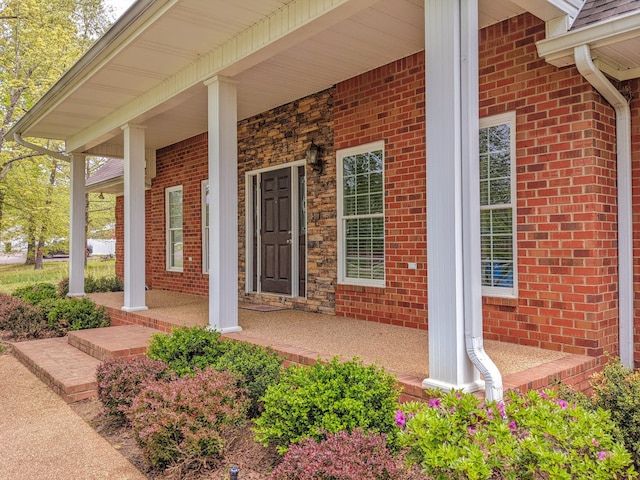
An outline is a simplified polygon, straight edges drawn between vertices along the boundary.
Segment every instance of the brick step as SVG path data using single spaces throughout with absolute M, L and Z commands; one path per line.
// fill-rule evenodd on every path
M 114 358 L 130 358 L 142 355 L 146 351 L 151 335 L 160 332 L 157 330 L 139 325 L 124 325 L 111 327 L 91 329 L 69 332 L 68 337 L 68 344 L 101 361 Z
M 67 343 L 67 338 L 63 337 L 13 343 L 13 355 L 47 385 L 51 388 L 67 402 L 71 403 L 97 396 L 97 383 L 95 377 L 96 368 L 101 362 L 75 348 Z

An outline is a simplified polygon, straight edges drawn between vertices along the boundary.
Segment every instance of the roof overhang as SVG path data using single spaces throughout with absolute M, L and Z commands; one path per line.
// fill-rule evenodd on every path
M 124 144 L 121 126 L 129 123 L 144 124 L 146 148 L 155 150 L 206 131 L 208 127 L 206 80 L 216 75 L 232 76 L 238 83 L 238 118 L 243 119 L 327 88 L 335 84 L 424 49 L 424 0 L 138 0 L 111 28 L 43 97 L 7 134 L 64 140 L 67 152 L 120 157 Z M 546 21 L 573 15 L 584 0 L 479 0 L 479 25 L 483 27 L 528 11 Z
M 640 77 L 640 11 L 636 11 L 564 33 L 538 42 L 537 47 L 539 56 L 554 66 L 563 67 L 575 64 L 574 49 L 581 45 L 589 45 L 594 61 L 600 70 L 616 80 L 622 81 Z

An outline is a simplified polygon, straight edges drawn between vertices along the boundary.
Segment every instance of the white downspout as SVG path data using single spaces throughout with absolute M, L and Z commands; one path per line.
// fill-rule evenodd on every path
M 20 145 L 35 151 L 39 153 L 44 155 L 51 156 L 60 160 L 69 162 L 70 158 L 66 155 L 60 152 L 53 151 L 29 142 L 24 140 L 19 133 L 14 133 L 14 140 Z
M 503 385 L 501 373 L 484 348 L 481 273 L 480 230 L 480 177 L 478 157 L 479 147 L 479 126 L 477 113 L 479 109 L 478 82 L 479 69 L 478 44 L 478 8 L 477 1 L 461 1 L 461 17 L 460 40 L 464 51 L 461 61 L 460 71 L 461 79 L 461 100 L 463 111 L 474 112 L 471 118 L 462 122 L 462 136 L 466 138 L 462 143 L 462 157 L 469 161 L 462 167 L 463 229 L 463 260 L 464 320 L 464 335 L 466 352 L 469 359 L 485 380 L 485 400 L 503 402 Z
M 575 63 L 579 71 L 584 77 L 614 108 L 616 115 L 617 163 L 618 243 L 618 256 L 619 270 L 618 274 L 619 306 L 619 354 L 622 364 L 629 368 L 634 368 L 633 327 L 634 320 L 633 299 L 633 268 L 632 193 L 631 140 L 631 115 L 628 101 L 593 63 L 588 45 L 582 45 L 574 48 Z

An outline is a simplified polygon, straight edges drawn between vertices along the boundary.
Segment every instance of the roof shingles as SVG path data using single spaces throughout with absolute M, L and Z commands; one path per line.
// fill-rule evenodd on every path
M 571 27 L 572 30 L 590 25 L 640 9 L 640 0 L 586 0 L 585 4 Z

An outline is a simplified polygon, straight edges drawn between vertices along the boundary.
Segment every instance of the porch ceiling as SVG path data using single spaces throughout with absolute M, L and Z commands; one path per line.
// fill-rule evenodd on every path
M 351 0 L 347 2 L 314 0 L 138 0 L 110 30 L 100 44 L 62 79 L 10 133 L 17 132 L 26 137 L 56 138 L 67 141 L 67 150 L 112 156 L 123 156 L 123 137 L 120 126 L 128 122 L 145 124 L 147 148 L 158 149 L 207 130 L 207 88 L 199 81 L 186 81 L 187 72 L 195 71 L 202 76 L 226 75 L 238 80 L 238 112 L 240 120 L 329 87 L 339 82 L 424 49 L 424 0 Z M 546 20 L 568 13 L 556 5 L 577 3 L 581 0 L 479 0 L 480 27 L 490 25 L 528 10 Z M 248 32 L 254 35 L 250 46 L 235 40 Z M 303 10 L 311 14 L 309 22 L 298 22 Z M 265 37 L 264 46 L 255 49 L 256 37 Z M 203 58 L 211 58 L 207 70 L 202 72 Z M 277 37 L 278 29 L 285 30 L 287 35 Z M 225 63 L 225 56 L 240 59 Z M 282 21 L 283 11 L 290 17 Z

